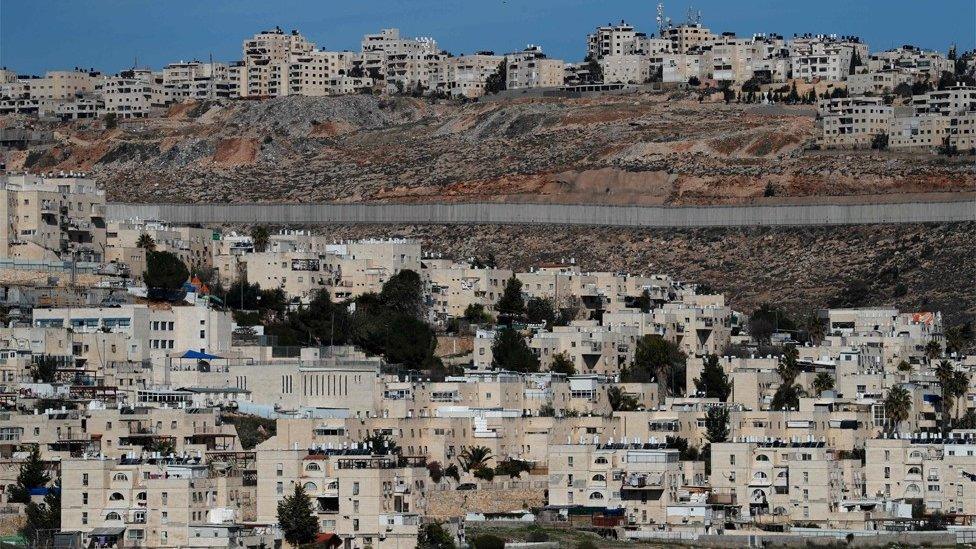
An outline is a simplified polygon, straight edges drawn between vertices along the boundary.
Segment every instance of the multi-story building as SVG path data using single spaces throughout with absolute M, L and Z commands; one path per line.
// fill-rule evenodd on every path
M 789 42 L 789 46 L 793 77 L 802 79 L 808 82 L 812 82 L 816 80 L 837 81 L 844 81 L 852 71 L 852 67 L 857 59 L 865 60 L 868 53 L 868 47 L 856 37 L 839 37 L 835 35 L 807 35 L 800 37 L 796 37 Z
M 46 176 L 24 174 L 3 176 L 0 180 L 0 238 L 0 257 L 42 260 L 62 258 L 84 261 L 103 261 L 106 244 L 105 207 L 105 195 L 91 179 L 73 174 Z
M 541 46 L 529 45 L 523 51 L 506 54 L 507 70 L 507 89 L 514 89 L 557 87 L 562 86 L 564 82 L 565 66 L 564 61 L 547 58 L 543 52 Z

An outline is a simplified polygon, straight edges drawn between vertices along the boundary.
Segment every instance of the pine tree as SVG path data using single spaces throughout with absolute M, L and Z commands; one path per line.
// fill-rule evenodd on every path
M 527 345 L 522 335 L 512 328 L 504 327 L 497 332 L 492 346 L 493 359 L 492 368 L 519 372 L 537 372 L 539 368 L 539 360 Z
M 20 471 L 17 478 L 17 482 L 11 488 L 9 494 L 8 501 L 12 503 L 30 503 L 30 489 L 45 487 L 51 479 L 46 470 L 46 466 L 40 457 L 40 452 L 38 446 L 33 446 L 30 454 L 25 462 L 21 464 Z
M 314 514 L 311 499 L 300 484 L 296 483 L 293 495 L 286 497 L 278 503 L 277 511 L 278 521 L 287 542 L 294 546 L 310 543 L 314 540 L 319 530 L 319 524 Z
M 719 362 L 719 356 L 712 354 L 705 356 L 703 371 L 700 378 L 694 380 L 696 391 L 704 393 L 707 398 L 717 398 L 722 401 L 726 401 L 731 391 L 731 387 L 729 383 L 727 375 Z
M 60 529 L 61 523 L 61 504 L 60 487 L 56 486 L 50 489 L 44 499 L 43 503 L 29 502 L 25 509 L 25 521 L 20 530 L 21 535 L 34 547 L 46 546 L 52 534 Z
M 525 306 L 522 294 L 522 282 L 513 276 L 506 282 L 503 293 L 496 306 L 499 313 L 515 317 L 519 317 L 525 312 Z

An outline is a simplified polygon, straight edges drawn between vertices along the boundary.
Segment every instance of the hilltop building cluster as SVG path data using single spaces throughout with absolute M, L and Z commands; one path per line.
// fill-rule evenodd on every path
M 722 294 L 666 275 L 586 271 L 569 258 L 518 272 L 490 258 L 445 258 L 408 239 L 337 241 L 303 231 L 254 229 L 250 234 L 148 220 L 114 219 L 106 213 L 103 193 L 81 174 L 6 177 L 0 187 L 5 222 L 0 297 L 0 502 L 3 512 L 37 522 L 39 505 L 57 506 L 57 526 L 23 530 L 35 540 L 47 536 L 64 547 L 270 547 L 296 540 L 295 503 L 318 543 L 347 548 L 414 547 L 437 531 L 458 544 L 475 542 L 477 526 L 497 520 L 572 527 L 619 539 L 700 540 L 816 534 L 842 541 L 851 537 L 934 529 L 954 542 L 976 533 L 976 359 L 964 352 L 972 338 L 934 312 L 902 312 L 893 308 L 825 309 L 801 319 L 769 306 L 747 314 L 734 310 Z

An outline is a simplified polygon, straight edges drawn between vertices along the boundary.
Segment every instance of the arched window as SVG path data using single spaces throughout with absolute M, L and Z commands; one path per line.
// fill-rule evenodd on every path
M 128 476 L 124 473 L 119 472 L 121 473 L 117 473 L 113 476 L 113 480 L 118 481 L 126 481 L 128 480 Z
M 146 492 L 139 492 L 135 498 L 139 501 L 145 501 L 147 500 L 147 496 Z
M 921 475 L 921 468 L 917 466 L 913 466 L 908 469 L 907 474 L 912 475 Z
M 116 512 L 110 512 L 106 515 L 105 520 L 108 521 L 117 520 L 121 520 L 121 516 Z
M 910 458 L 915 459 L 922 459 L 923 455 L 921 451 L 915 450 L 910 453 Z
M 786 478 L 788 475 L 787 471 L 783 470 L 784 471 L 780 471 L 777 475 L 777 478 Z
M 593 492 L 595 493 L 590 494 L 589 499 L 592 500 L 600 500 L 604 499 L 604 495 L 602 493 L 598 492 Z
M 764 491 L 757 489 L 752 492 L 752 501 L 756 503 L 762 503 L 766 502 L 766 497 Z
M 768 456 L 764 454 L 761 454 L 757 455 L 755 460 L 758 462 L 768 462 L 770 461 Z
M 920 493 L 920 489 L 918 485 L 914 484 L 909 484 L 906 489 L 905 491 L 905 495 L 907 496 L 912 495 L 916 495 Z
M 606 464 L 609 462 L 608 461 L 604 456 L 603 458 L 602 456 L 595 459 L 595 464 Z
M 303 487 L 306 492 L 313 492 L 317 491 L 317 485 L 313 482 L 306 482 Z
M 782 506 L 778 506 L 773 509 L 772 515 L 786 515 L 787 513 L 786 509 Z
M 601 474 L 596 474 L 592 476 L 592 481 L 599 482 L 604 482 L 607 480 L 606 479 L 605 475 Z
M 319 471 L 322 469 L 321 468 L 318 463 L 312 462 L 306 465 L 306 471 Z
M 768 479 L 768 475 L 765 472 L 761 471 L 757 471 L 752 477 L 756 480 L 763 480 Z
M 115 492 L 110 495 L 110 501 L 122 501 L 124 500 L 124 496 L 120 493 L 119 492 Z

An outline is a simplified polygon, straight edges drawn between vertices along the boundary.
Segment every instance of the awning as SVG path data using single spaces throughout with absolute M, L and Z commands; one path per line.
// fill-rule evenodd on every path
M 89 536 L 116 536 L 120 535 L 124 533 L 125 529 L 124 527 L 95 527 L 89 534 Z
M 211 360 L 221 358 L 218 356 L 213 355 L 192 350 L 188 350 L 183 354 L 181 358 L 197 359 L 204 360 Z

